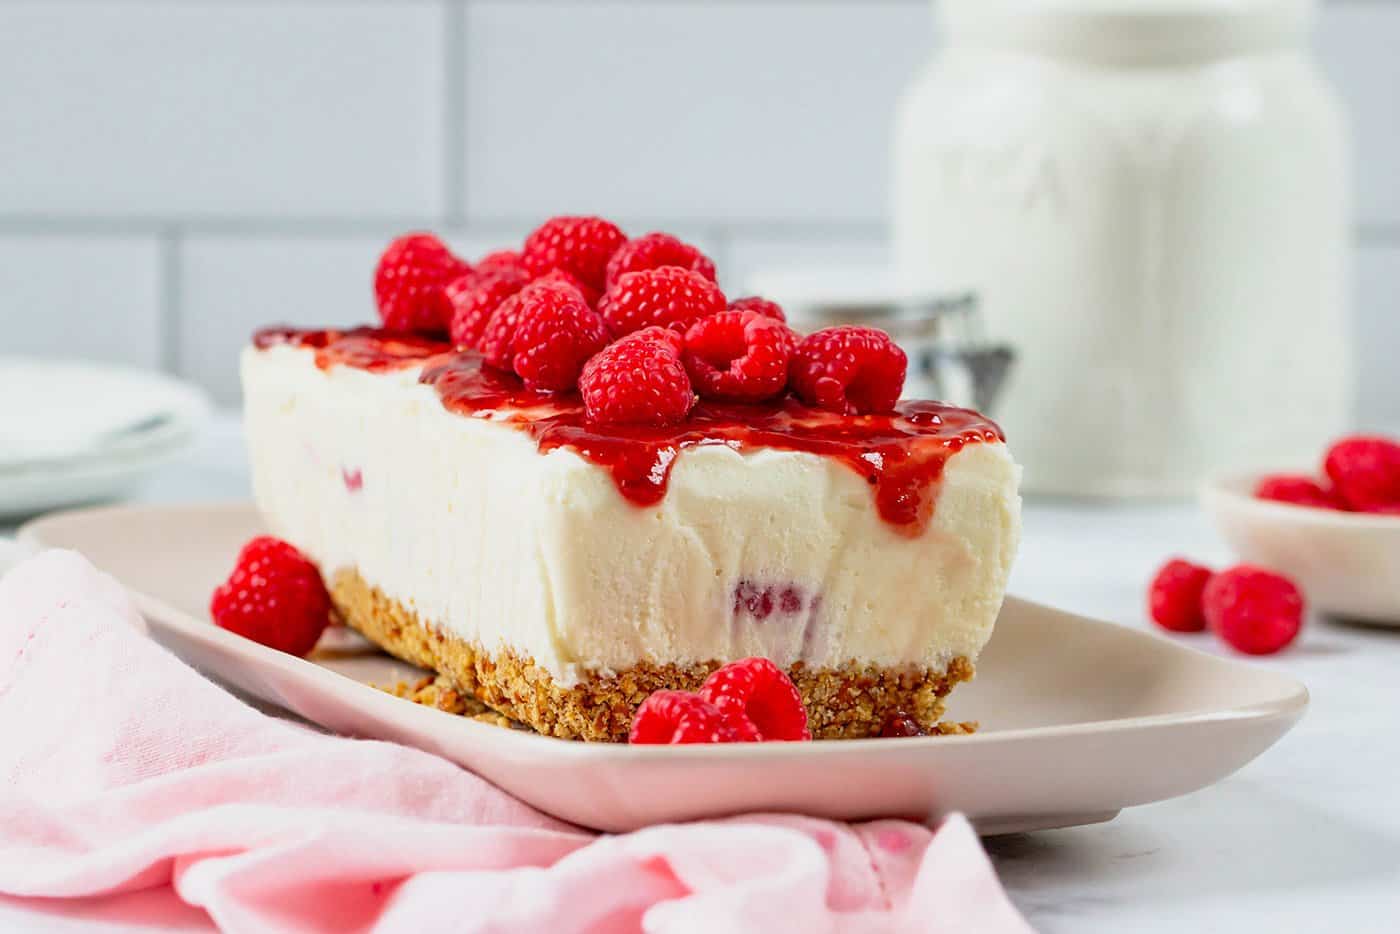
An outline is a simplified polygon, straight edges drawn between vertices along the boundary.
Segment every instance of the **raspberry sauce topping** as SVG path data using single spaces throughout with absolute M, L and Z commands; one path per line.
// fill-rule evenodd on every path
M 315 350 L 318 367 L 345 365 L 374 373 L 422 365 L 420 381 L 434 387 L 446 408 L 465 416 L 484 417 L 509 409 L 506 421 L 533 438 L 542 453 L 564 446 L 611 473 L 618 491 L 636 505 L 654 505 L 664 497 L 672 464 L 679 450 L 699 445 L 723 444 L 741 452 L 763 447 L 812 453 L 837 460 L 865 479 L 872 489 L 880 516 L 903 534 L 918 536 L 930 519 L 945 461 L 969 443 L 1005 441 L 999 426 L 978 413 L 937 402 L 903 401 L 889 414 L 847 416 L 813 408 L 790 396 L 762 403 L 731 403 L 702 399 L 681 424 L 661 426 L 588 423 L 577 394 L 561 395 L 528 390 L 518 377 L 485 365 L 479 353 L 455 350 L 447 343 L 364 328 L 343 331 L 273 328 L 256 333 L 253 344 L 260 349 L 284 343 Z

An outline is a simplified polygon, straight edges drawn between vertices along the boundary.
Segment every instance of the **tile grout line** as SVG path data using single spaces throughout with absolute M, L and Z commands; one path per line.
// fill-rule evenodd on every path
M 317 237 L 330 239 L 382 234 L 389 229 L 440 224 L 467 231 L 501 231 L 528 230 L 538 223 L 539 216 L 490 216 L 470 220 L 445 221 L 441 216 L 407 214 L 342 218 L 323 216 L 281 217 L 222 217 L 210 215 L 81 217 L 40 214 L 0 217 L 0 234 L 127 236 L 137 235 L 158 236 L 175 224 L 184 238 L 200 236 L 257 237 Z M 877 219 L 760 220 L 718 221 L 712 218 L 616 215 L 614 219 L 625 226 L 650 229 L 685 228 L 723 232 L 729 236 L 782 237 L 819 240 L 831 236 L 883 236 L 887 226 Z
M 1400 223 L 1383 223 L 1359 222 L 1354 225 L 1352 231 L 1352 241 L 1355 246 L 1378 245 L 1393 245 L 1400 244 Z
M 305 217 L 129 216 L 87 217 L 33 214 L 0 216 L 0 236 L 76 236 L 117 237 L 148 236 L 158 239 L 173 237 L 182 242 L 192 237 L 213 236 L 248 239 L 289 237 L 334 239 L 384 235 L 386 231 L 439 224 L 461 232 L 508 233 L 529 228 L 538 217 L 485 217 L 469 222 L 465 217 L 447 218 L 413 215 L 370 217 Z M 889 232 L 885 224 L 877 220 L 824 219 L 812 221 L 770 220 L 718 222 L 712 219 L 672 217 L 621 217 L 624 226 L 656 228 L 694 229 L 730 242 L 743 237 L 789 239 L 817 242 L 832 238 L 886 238 Z M 1352 226 L 1352 243 L 1358 246 L 1400 246 L 1400 222 L 1361 222 Z
M 181 262 L 181 231 L 177 225 L 169 225 L 160 232 L 160 276 L 159 301 L 160 339 L 159 356 L 161 368 L 172 375 L 179 375 L 180 363 L 182 277 Z
M 444 216 L 447 225 L 465 226 L 467 216 L 466 193 L 466 134 L 467 130 L 466 55 L 467 12 L 465 0 L 445 0 L 444 12 L 442 93 L 443 165 L 443 196 L 446 202 Z
M 711 257 L 719 269 L 723 270 L 729 268 L 731 264 L 731 256 L 733 251 L 732 236 L 729 230 L 720 224 L 707 228 L 703 228 L 702 233 L 713 246 L 715 255 Z

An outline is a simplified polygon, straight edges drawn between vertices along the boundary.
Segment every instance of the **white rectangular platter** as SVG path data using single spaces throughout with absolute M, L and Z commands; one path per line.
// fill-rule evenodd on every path
M 933 820 L 950 811 L 964 811 L 984 835 L 1110 820 L 1120 809 L 1192 792 L 1226 777 L 1267 749 L 1297 721 L 1309 700 L 1304 686 L 1286 675 L 1189 649 L 1151 634 L 1009 598 L 972 682 L 953 692 L 949 716 L 981 722 L 981 731 L 969 736 L 665 747 L 578 743 L 510 730 L 418 705 L 369 686 L 415 679 L 422 672 L 362 646 L 340 644 L 305 660 L 271 650 L 213 626 L 206 611 L 209 594 L 230 569 L 239 546 L 262 529 L 251 504 L 115 507 L 56 514 L 30 523 L 20 534 L 33 544 L 77 550 L 132 589 L 156 639 L 205 674 L 341 734 L 391 740 L 428 750 L 470 769 L 538 809 L 583 826 L 616 832 L 658 823 L 758 811 L 787 811 L 847 820 L 894 816 Z

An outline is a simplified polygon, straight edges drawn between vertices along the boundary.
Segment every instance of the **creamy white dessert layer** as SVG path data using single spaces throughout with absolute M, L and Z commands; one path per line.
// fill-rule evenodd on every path
M 637 506 L 619 494 L 608 471 L 564 447 L 542 454 L 531 437 L 506 423 L 449 412 L 430 386 L 418 384 L 419 366 L 378 374 L 346 366 L 318 369 L 313 350 L 286 345 L 245 350 L 241 363 L 255 499 L 272 532 L 304 550 L 328 574 L 348 566 L 424 619 L 490 651 L 513 648 L 569 686 L 592 672 L 614 672 L 641 662 L 684 664 L 762 654 L 784 665 L 837 666 L 850 662 L 943 669 L 954 656 L 974 659 L 991 634 L 1020 534 L 1019 471 L 1002 443 L 970 443 L 947 461 L 932 521 L 918 538 L 902 535 L 880 518 L 869 485 L 846 465 L 814 454 L 765 448 L 742 454 L 725 445 L 689 447 L 676 457 L 665 498 L 655 506 Z

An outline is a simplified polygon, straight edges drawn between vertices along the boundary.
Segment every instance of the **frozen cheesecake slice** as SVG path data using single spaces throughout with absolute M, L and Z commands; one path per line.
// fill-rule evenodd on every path
M 903 402 L 889 414 L 847 416 L 808 407 L 792 396 L 757 404 L 699 403 L 684 422 L 666 427 L 592 424 L 577 397 L 540 394 L 445 343 L 362 331 L 264 331 L 242 355 L 246 426 L 257 502 L 271 529 L 319 562 L 344 621 L 391 653 L 441 673 L 494 708 L 546 734 L 587 740 L 624 741 L 635 706 L 656 688 L 694 689 L 719 663 L 756 654 L 786 667 L 806 703 L 814 737 L 875 736 L 890 717 L 910 717 L 935 730 L 949 690 L 968 678 L 998 614 L 1020 532 L 1018 473 L 997 426 L 976 413 L 937 403 Z

